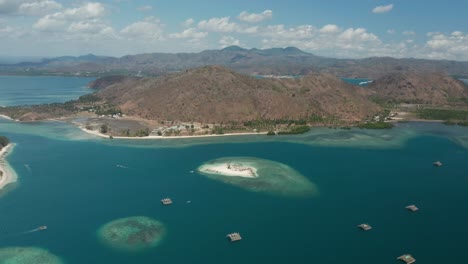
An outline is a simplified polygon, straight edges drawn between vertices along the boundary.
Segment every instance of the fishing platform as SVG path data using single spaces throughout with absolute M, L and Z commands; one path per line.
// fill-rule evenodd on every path
M 415 212 L 419 210 L 419 208 L 415 205 L 408 205 L 410 206 L 406 206 L 405 208 L 412 212 Z
M 406 255 L 403 255 L 397 258 L 399 260 L 401 260 L 408 264 L 411 264 L 416 262 L 415 258 L 413 257 L 409 254 L 404 254 Z
M 174 202 L 169 198 L 165 198 L 161 200 L 161 203 L 164 205 L 170 205 Z
M 361 224 L 359 225 L 358 226 L 358 227 L 365 231 L 368 231 L 372 229 L 372 228 L 373 227 L 368 224 Z
M 234 242 L 242 240 L 242 238 L 240 234 L 241 233 L 236 232 L 234 233 L 228 234 L 226 237 L 232 242 Z

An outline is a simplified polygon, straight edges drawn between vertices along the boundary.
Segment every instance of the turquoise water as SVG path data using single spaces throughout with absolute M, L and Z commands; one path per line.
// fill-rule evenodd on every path
M 59 77 L 41 77 L 19 76 L 0 76 L 0 106 L 28 105 L 49 103 L 60 102 L 64 102 L 75 99 L 93 91 L 87 87 L 87 84 L 93 80 L 92 78 L 81 78 Z
M 409 252 L 421 263 L 468 263 L 468 226 L 468 128 L 432 123 L 402 123 L 390 130 L 342 130 L 318 128 L 305 135 L 291 136 L 242 136 L 190 139 L 160 140 L 112 140 L 93 137 L 68 124 L 59 122 L 21 123 L 0 119 L 0 134 L 8 136 L 17 145 L 8 160 L 19 175 L 19 182 L 0 192 L 0 249 L 10 247 L 35 247 L 47 250 L 69 264 L 88 263 L 299 263 L 364 263 L 399 263 L 395 258 Z M 278 195 L 273 192 L 256 192 L 191 172 L 204 163 L 221 157 L 254 157 L 287 165 L 314 183 L 319 195 L 302 197 Z M 98 236 L 99 229 L 110 221 L 133 216 L 147 216 L 164 224 L 167 233 L 159 246 L 145 251 L 130 252 L 109 247 Z M 240 232 L 244 240 L 233 244 L 228 242 L 224 235 L 232 232 Z M 369 223 L 374 229 L 365 233 L 355 226 L 362 223 Z M 415 203 L 421 211 L 412 214 L 403 208 Z M 160 199 L 170 197 L 175 202 L 170 206 L 161 206 Z M 49 226 L 45 231 L 24 233 L 43 225 Z M 438 159 L 445 165 L 436 169 L 431 163 Z
M 367 81 L 368 82 L 372 80 L 365 78 L 340 78 L 344 81 L 351 84 L 363 86 L 367 86 L 368 85 Z
M 377 263 L 397 263 L 395 257 L 410 252 L 421 263 L 468 262 L 467 244 L 468 198 L 468 150 L 460 144 L 466 141 L 466 131 L 459 127 L 449 127 L 438 124 L 405 124 L 387 132 L 386 142 L 362 130 L 341 131 L 323 130 L 298 138 L 239 137 L 192 140 L 192 144 L 174 141 L 128 141 L 93 139 L 64 123 L 22 124 L 0 120 L 0 133 L 8 136 L 18 144 L 9 160 L 20 176 L 20 182 L 0 199 L 1 224 L 0 229 L 0 247 L 20 246 L 45 248 L 70 263 L 219 263 L 286 263 Z M 224 156 L 244 156 L 261 158 L 283 163 L 293 168 L 316 184 L 321 195 L 308 198 L 289 198 L 284 196 L 252 192 L 189 172 L 204 162 Z M 103 224 L 119 218 L 145 215 L 163 222 L 167 228 L 167 236 L 158 248 L 138 253 L 121 252 L 104 246 L 95 233 Z M 240 231 L 244 239 L 235 245 L 226 241 L 225 234 Z M 375 228 L 369 232 L 361 232 L 356 225 L 367 221 Z M 18 234 L 41 225 L 49 225 L 46 231 L 27 234 Z M 422 209 L 412 215 L 403 208 L 414 203 Z M 169 196 L 175 203 L 168 207 L 161 206 L 159 199 Z M 436 169 L 431 163 L 440 159 L 445 165 Z M 54 132 L 68 137 L 55 139 Z M 33 131 L 39 131 L 48 137 L 37 136 Z M 371 137 L 377 144 L 367 144 Z

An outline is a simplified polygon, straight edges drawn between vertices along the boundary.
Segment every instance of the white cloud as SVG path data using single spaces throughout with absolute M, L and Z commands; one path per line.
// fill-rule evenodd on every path
M 138 11 L 143 12 L 151 11 L 153 8 L 151 5 L 143 5 L 145 6 L 141 6 L 137 8 Z
M 13 15 L 43 15 L 49 12 L 62 8 L 61 4 L 53 0 L 0 0 L 0 14 Z
M 294 46 L 308 51 L 317 52 L 323 55 L 335 57 L 359 57 L 376 56 L 394 54 L 395 56 L 400 54 L 404 47 L 391 47 L 383 43 L 378 36 L 370 32 L 363 28 L 354 28 L 342 29 L 335 25 L 325 26 L 319 29 L 311 25 L 303 25 L 289 28 L 283 25 L 271 25 L 259 29 L 259 34 L 262 38 L 263 48 L 283 47 Z
M 389 34 L 393 34 L 392 35 L 396 33 L 397 32 L 393 29 L 391 29 L 387 30 L 388 35 Z
M 390 12 L 393 8 L 394 6 L 393 4 L 389 4 L 389 5 L 382 6 L 378 6 L 373 9 L 372 12 L 377 14 Z
M 103 4 L 102 3 L 94 2 L 89 2 L 79 7 L 75 8 L 66 9 L 65 11 L 53 14 L 57 17 L 64 19 L 89 19 L 102 17 L 106 14 L 106 10 Z
M 230 22 L 230 17 L 224 17 L 220 18 L 212 18 L 208 20 L 203 20 L 198 23 L 198 28 L 209 31 L 218 32 L 234 32 L 240 29 L 240 27 L 237 23 Z
M 252 34 L 255 34 L 259 32 L 259 27 L 257 26 L 251 26 L 253 27 L 248 27 L 240 28 L 236 31 L 239 33 Z
M 402 34 L 408 36 L 416 35 L 417 34 L 413 31 L 403 31 Z
M 206 32 L 201 32 L 194 28 L 189 28 L 180 33 L 174 33 L 170 34 L 171 39 L 172 38 L 181 39 L 191 38 L 189 39 L 199 39 L 204 38 L 209 34 Z
M 68 27 L 67 32 L 74 34 L 81 35 L 98 35 L 101 37 L 110 37 L 108 38 L 116 37 L 116 34 L 113 28 L 103 23 L 99 20 L 95 19 L 96 20 L 84 21 L 74 22 Z
M 164 40 L 163 34 L 163 30 L 164 26 L 158 18 L 152 17 L 148 17 L 143 20 L 136 22 L 126 27 L 120 31 L 121 34 L 129 39 L 133 39 L 137 40 L 143 38 L 149 40 Z
M 22 3 L 18 8 L 18 13 L 22 15 L 43 15 L 56 10 L 62 9 L 63 6 L 55 1 L 51 0 L 47 0 L 43 1 L 39 1 Z
M 425 46 L 427 57 L 434 59 L 447 59 L 464 60 L 468 60 L 468 35 L 460 31 L 455 31 L 448 35 L 441 33 L 432 33 L 428 34 L 431 39 L 426 42 Z
M 104 6 L 100 3 L 94 2 L 89 2 L 75 8 L 69 8 L 62 11 L 47 15 L 44 16 L 37 21 L 33 26 L 33 28 L 38 30 L 45 31 L 58 31 L 65 30 L 71 23 L 75 22 L 102 18 L 106 14 L 106 10 Z
M 223 48 L 230 46 L 241 46 L 241 44 L 239 40 L 231 36 L 223 36 L 219 41 L 220 47 Z
M 182 26 L 187 28 L 191 26 L 195 23 L 195 20 L 191 18 L 188 19 L 182 23 Z
M 355 29 L 353 28 L 349 28 L 343 32 L 338 36 L 341 40 L 349 42 L 356 41 L 360 42 L 363 41 L 373 41 L 378 40 L 378 37 L 372 33 L 368 33 L 365 28 L 359 28 Z
M 333 24 L 329 24 L 324 26 L 320 29 L 321 34 L 322 33 L 335 33 L 339 31 L 340 30 L 338 26 Z
M 238 19 L 244 22 L 255 23 L 256 23 L 273 18 L 273 12 L 270 10 L 265 10 L 264 12 L 260 13 L 249 13 L 245 11 L 241 12 L 238 16 Z
M 272 25 L 264 27 L 259 30 L 260 36 L 265 37 L 276 39 L 285 39 L 285 40 L 289 39 L 293 40 L 304 39 L 310 38 L 315 35 L 318 31 L 316 28 L 310 25 L 303 25 L 291 28 L 286 28 L 284 25 L 280 24 L 278 25 Z
M 42 31 L 58 31 L 62 30 L 66 27 L 67 23 L 67 21 L 60 19 L 55 18 L 52 16 L 48 15 L 38 20 L 33 26 L 33 28 Z

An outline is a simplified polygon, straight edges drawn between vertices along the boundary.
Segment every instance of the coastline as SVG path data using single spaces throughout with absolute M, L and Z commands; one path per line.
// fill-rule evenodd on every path
M 115 139 L 126 139 L 134 140 L 157 139 L 176 139 L 199 138 L 216 137 L 231 136 L 235 136 L 258 135 L 266 135 L 266 133 L 260 132 L 250 132 L 246 133 L 232 133 L 220 134 L 204 135 L 182 136 L 157 136 L 135 137 L 116 136 L 112 136 L 114 140 Z M 105 138 L 109 139 L 110 135 L 103 134 L 97 131 L 93 130 L 89 130 L 84 127 L 80 124 L 74 123 L 79 129 L 88 134 L 103 138 Z
M 0 169 L 3 173 L 3 174 L 0 178 L 0 190 L 7 186 L 9 184 L 17 181 L 17 175 L 15 171 L 11 168 L 6 158 L 13 150 L 15 146 L 14 144 L 10 143 L 10 144 L 3 148 L 0 152 Z

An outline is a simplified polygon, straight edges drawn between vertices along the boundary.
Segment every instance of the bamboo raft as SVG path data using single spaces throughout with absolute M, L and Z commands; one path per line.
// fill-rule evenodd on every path
M 361 224 L 359 225 L 358 226 L 358 227 L 365 231 L 368 231 L 372 229 L 372 228 L 373 227 L 368 224 Z
M 409 254 L 404 254 L 406 255 L 403 255 L 397 258 L 399 260 L 401 260 L 408 264 L 411 264 L 416 262 L 415 258 L 413 257 Z
M 171 199 L 169 198 L 165 198 L 161 200 L 161 203 L 164 205 L 169 205 L 173 203 Z
M 242 236 L 241 238 L 240 233 L 236 232 L 234 233 L 228 234 L 226 237 L 230 239 L 231 242 L 234 242 L 242 240 Z

